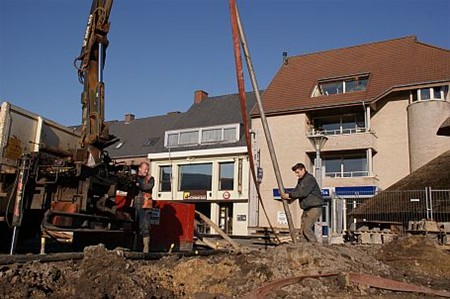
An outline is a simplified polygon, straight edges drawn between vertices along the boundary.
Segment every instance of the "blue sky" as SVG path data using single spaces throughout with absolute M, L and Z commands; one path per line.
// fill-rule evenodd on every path
M 237 93 L 228 4 L 226 0 L 115 0 L 110 17 L 111 27 L 108 37 L 110 41 L 104 73 L 106 90 L 105 112 L 107 120 L 122 119 L 125 113 L 134 113 L 138 118 L 164 114 L 174 111 L 186 111 L 192 104 L 195 90 L 201 89 L 213 96 Z M 347 1 L 341 0 L 259 0 L 237 1 L 260 88 L 265 89 L 281 65 L 283 50 L 291 56 L 414 35 L 422 42 L 450 50 L 450 1 L 446 0 L 364 0 Z M 91 0 L 0 0 L 0 101 L 6 101 L 65 125 L 79 124 L 81 120 L 80 95 L 84 88 L 78 81 L 73 61 L 80 51 Z M 251 91 L 251 84 L 247 78 L 246 89 Z

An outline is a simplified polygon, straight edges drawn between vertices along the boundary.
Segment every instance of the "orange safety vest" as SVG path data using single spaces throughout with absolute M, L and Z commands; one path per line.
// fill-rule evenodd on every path
M 151 209 L 153 204 L 152 195 L 153 194 L 149 193 L 145 192 L 144 194 L 143 192 L 143 201 L 142 208 L 145 209 Z

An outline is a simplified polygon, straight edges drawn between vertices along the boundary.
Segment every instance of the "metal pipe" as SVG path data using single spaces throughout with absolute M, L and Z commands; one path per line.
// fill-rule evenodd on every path
M 231 0 L 235 9 L 237 23 L 239 31 L 240 39 L 244 53 L 245 58 L 247 63 L 248 70 L 255 95 L 257 104 L 261 118 L 261 120 L 272 163 L 274 170 L 279 190 L 281 195 L 285 194 L 285 191 L 276 155 L 270 131 L 265 114 L 263 108 L 255 73 L 250 56 L 249 50 L 247 44 L 242 25 L 237 5 L 234 0 Z M 288 203 L 284 200 L 282 200 L 283 205 L 287 220 L 291 237 L 293 243 L 297 243 L 297 236 L 294 227 Z
M 37 119 L 37 123 L 35 136 L 34 141 L 34 147 L 33 151 L 35 152 L 39 152 L 40 147 L 41 143 L 41 139 L 43 124 L 43 118 L 40 116 L 38 116 Z
M 13 255 L 15 253 L 17 242 L 18 237 L 18 233 L 19 227 L 15 226 L 14 226 L 10 250 L 10 255 Z
M 99 82 L 103 82 L 103 78 L 104 60 L 104 46 L 102 42 L 99 42 L 98 45 L 98 78 Z
M 343 209 L 342 215 L 343 221 L 343 232 L 347 231 L 347 209 L 346 205 L 347 205 L 346 199 L 342 199 Z
M 21 225 L 23 217 L 23 213 L 25 196 L 25 188 L 27 183 L 29 172 L 29 167 L 30 159 L 29 155 L 22 155 L 20 159 L 20 164 L 19 168 L 17 189 L 12 221 L 12 226 L 14 226 L 13 233 L 10 250 L 10 255 L 14 255 L 17 243 L 19 228 Z M 11 191 L 14 192 L 14 190 Z

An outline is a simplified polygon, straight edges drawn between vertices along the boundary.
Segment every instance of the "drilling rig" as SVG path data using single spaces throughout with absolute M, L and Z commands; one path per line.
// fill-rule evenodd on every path
M 83 91 L 81 95 L 82 113 L 81 130 L 75 131 L 61 126 L 28 112 L 30 119 L 40 120 L 40 125 L 36 123 L 34 136 L 28 137 L 22 132 L 17 131 L 18 115 L 24 115 L 20 108 L 4 103 L 0 112 L 0 132 L 2 136 L 0 145 L 2 152 L 1 162 L 0 203 L 0 219 L 7 223 L 12 229 L 10 253 L 15 253 L 18 240 L 38 234 L 38 239 L 51 238 L 60 242 L 71 243 L 82 240 L 88 244 L 95 244 L 119 235 L 123 241 L 123 235 L 133 235 L 133 221 L 129 214 L 118 210 L 114 202 L 118 183 L 118 174 L 121 169 L 109 156 L 105 148 L 119 140 L 109 133 L 104 118 L 104 101 L 105 89 L 103 79 L 103 72 L 108 44 L 107 35 L 110 27 L 109 18 L 113 0 L 93 0 L 86 28 L 80 55 L 75 59 L 74 64 L 78 72 L 78 79 L 83 85 Z M 11 136 L 12 129 L 15 125 L 16 133 Z M 23 237 L 19 239 L 19 229 L 21 229 Z M 28 142 L 33 146 L 24 146 Z M 5 154 L 10 153 L 7 160 Z

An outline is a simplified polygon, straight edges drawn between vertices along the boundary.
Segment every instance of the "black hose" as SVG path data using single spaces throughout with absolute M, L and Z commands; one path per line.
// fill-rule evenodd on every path
M 17 263 L 24 263 L 32 261 L 47 262 L 55 262 L 71 260 L 80 260 L 84 258 L 84 252 L 68 252 L 66 253 L 36 254 L 0 255 L 0 265 L 5 265 Z M 222 250 L 205 250 L 182 252 L 166 253 L 168 252 L 153 252 L 147 253 L 118 250 L 112 250 L 119 255 L 130 260 L 156 260 L 170 256 L 184 257 L 201 256 L 208 256 L 223 253 L 228 253 L 228 251 Z

